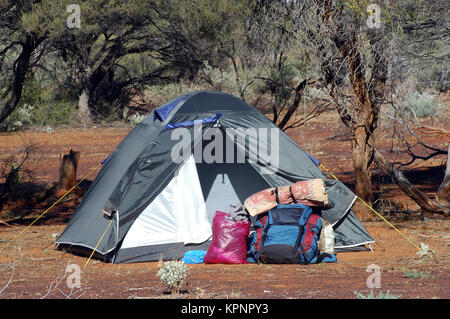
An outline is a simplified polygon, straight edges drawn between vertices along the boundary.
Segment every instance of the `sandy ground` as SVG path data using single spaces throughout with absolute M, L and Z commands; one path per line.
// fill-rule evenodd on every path
M 159 268 L 157 262 L 129 264 L 108 264 L 93 259 L 84 267 L 87 259 L 53 249 L 53 239 L 52 234 L 59 233 L 64 229 L 64 225 L 47 225 L 33 226 L 30 230 L 25 232 L 10 246 L 2 249 L 0 260 L 0 289 L 4 288 L 1 298 L 100 298 L 356 298 L 355 291 L 367 295 L 370 291 L 370 283 L 375 284 L 372 276 L 374 268 L 379 267 L 380 279 L 380 289 L 372 287 L 377 295 L 380 291 L 386 292 L 406 298 L 450 298 L 449 261 L 449 232 L 450 224 L 448 220 L 430 220 L 400 223 L 395 223 L 399 229 L 418 243 L 425 242 L 434 251 L 437 258 L 428 257 L 420 258 L 411 244 L 382 222 L 369 222 L 364 225 L 381 246 L 373 245 L 374 252 L 338 253 L 338 262 L 334 264 L 302 265 L 208 265 L 202 264 L 190 265 L 191 279 L 188 286 L 182 288 L 180 295 L 171 295 L 156 275 Z M 24 226 L 1 228 L 2 246 L 20 232 Z M 81 272 L 80 288 L 69 289 L 67 283 L 76 268 L 68 268 L 72 263 L 78 266 Z M 409 273 L 415 272 L 422 274 L 423 278 L 407 278 Z
M 373 251 L 337 254 L 338 262 L 334 264 L 305 265 L 189 265 L 191 277 L 188 287 L 183 287 L 180 294 L 172 295 L 160 282 L 156 274 L 159 268 L 157 262 L 130 264 L 108 264 L 93 259 L 84 267 L 87 259 L 54 249 L 54 237 L 62 232 L 96 172 L 83 185 L 30 227 L 26 228 L 33 220 L 49 207 L 55 198 L 51 198 L 32 207 L 26 207 L 26 200 L 4 203 L 0 216 L 7 224 L 0 224 L 0 298 L 205 298 L 356 298 L 355 291 L 367 295 L 370 291 L 371 269 L 377 268 L 380 272 L 380 288 L 374 288 L 375 294 L 388 291 L 403 298 L 435 298 L 446 299 L 450 297 L 449 263 L 450 243 L 450 219 L 420 213 L 413 202 L 399 192 L 395 185 L 374 170 L 374 185 L 379 195 L 408 212 L 400 215 L 385 215 L 400 231 L 418 245 L 422 242 L 428 245 L 435 253 L 421 259 L 416 253 L 416 247 L 377 217 L 363 224 L 378 243 L 372 245 Z M 36 184 L 57 181 L 60 154 L 67 153 L 71 148 L 82 152 L 78 173 L 79 180 L 112 152 L 129 131 L 131 127 L 119 126 L 83 129 L 56 128 L 50 134 L 37 129 L 16 133 L 0 133 L 0 164 L 11 158 L 19 159 L 26 145 L 35 145 L 27 164 Z M 350 144 L 346 138 L 345 130 L 333 116 L 308 123 L 307 127 L 288 133 L 306 150 L 318 158 L 352 189 L 353 183 L 350 150 Z M 411 165 L 405 172 L 428 195 L 434 194 L 443 176 L 445 155 L 429 161 Z M 80 287 L 69 288 L 67 283 L 78 266 L 80 271 Z M 391 141 L 384 139 L 378 147 L 388 153 Z M 435 137 L 434 143 L 441 148 L 450 141 Z M 19 221 L 10 217 L 15 214 L 23 216 Z M 419 278 L 412 278 L 415 270 Z M 446 119 L 442 127 L 450 123 Z M 379 134 L 390 134 L 381 130 Z

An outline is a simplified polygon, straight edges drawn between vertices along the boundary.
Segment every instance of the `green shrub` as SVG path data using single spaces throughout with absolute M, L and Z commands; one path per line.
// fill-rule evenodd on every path
M 32 124 L 40 126 L 55 125 L 66 125 L 71 124 L 73 120 L 76 113 L 76 103 L 69 101 L 51 101 L 36 106 L 32 119 Z
M 56 101 L 52 102 L 46 102 L 35 105 L 23 104 L 15 109 L 7 119 L 2 124 L 6 131 L 10 132 L 22 129 L 26 126 L 43 126 L 66 125 L 71 124 L 75 114 L 76 109 L 73 102 L 63 101 Z
M 52 89 L 44 85 L 42 80 L 33 77 L 26 80 L 24 84 L 23 91 L 19 104 L 1 125 L 4 130 L 9 131 L 16 131 L 24 128 L 27 126 L 45 126 L 64 125 L 71 124 L 75 114 L 77 102 L 58 93 L 58 89 Z
M 146 118 L 146 115 L 137 114 L 137 113 L 128 117 L 128 121 L 134 126 L 136 125 L 144 119 Z
M 168 101 L 180 95 L 194 91 L 203 90 L 207 88 L 205 87 L 199 86 L 192 83 L 187 83 L 181 82 L 179 83 L 175 83 L 157 84 L 149 86 L 145 89 L 145 95 L 151 100 L 152 104 L 158 107 L 162 105 Z
M 32 113 L 34 108 L 35 107 L 31 105 L 25 104 L 16 108 L 10 115 L 2 124 L 6 131 L 10 132 L 20 130 L 23 126 L 32 124 Z
M 425 93 L 420 93 L 415 91 L 407 94 L 403 102 L 403 106 L 414 116 L 414 115 L 418 118 L 435 118 L 441 116 L 443 113 L 443 108 L 441 104 L 437 102 L 435 98 L 431 94 Z
M 426 272 L 418 271 L 414 269 L 413 271 L 410 271 L 404 268 L 402 271 L 404 276 L 411 279 L 428 278 L 432 278 L 432 275 L 431 277 L 430 272 Z
M 385 293 L 384 293 L 380 290 L 378 295 L 375 295 L 373 290 L 372 289 L 368 295 L 363 295 L 362 293 L 355 291 L 354 292 L 358 299 L 397 299 L 401 297 L 401 295 L 392 295 L 389 290 Z
M 195 81 L 188 81 L 182 80 L 178 82 L 165 83 L 157 84 L 146 87 L 145 94 L 152 102 L 152 105 L 159 106 L 176 97 L 186 93 L 204 90 L 218 91 L 231 94 L 240 97 L 240 93 L 237 84 L 234 70 L 230 65 L 219 68 L 211 66 L 206 60 L 203 64 L 200 74 Z M 240 68 L 239 75 L 242 87 L 246 87 L 245 94 L 246 101 L 251 103 L 259 96 L 261 87 L 265 82 L 255 78 L 256 72 L 251 70 L 245 69 L 245 71 Z

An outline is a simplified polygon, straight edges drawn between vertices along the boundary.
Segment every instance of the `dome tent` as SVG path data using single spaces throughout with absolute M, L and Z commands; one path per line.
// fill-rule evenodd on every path
M 58 248 L 88 256 L 95 248 L 95 257 L 108 261 L 120 263 L 182 258 L 186 250 L 207 249 L 211 235 L 211 222 L 216 210 L 223 210 L 229 205 L 244 202 L 247 197 L 263 189 L 291 184 L 297 181 L 316 178 L 324 179 L 329 200 L 329 206 L 321 210 L 322 217 L 335 226 L 335 249 L 361 247 L 374 241 L 350 209 L 356 197 L 345 185 L 336 180 L 326 178 L 316 164 L 316 160 L 298 146 L 292 139 L 258 111 L 243 101 L 231 95 L 217 92 L 202 91 L 185 94 L 168 102 L 156 110 L 135 126 L 107 159 L 64 231 L 56 241 Z M 246 132 L 257 132 L 247 136 Z

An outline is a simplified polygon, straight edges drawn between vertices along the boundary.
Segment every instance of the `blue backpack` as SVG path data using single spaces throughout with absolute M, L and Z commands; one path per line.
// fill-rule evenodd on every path
M 318 242 L 322 226 L 322 221 L 319 214 L 315 213 L 311 208 L 302 204 L 295 204 L 285 205 L 279 204 L 277 207 L 259 216 L 255 224 L 256 231 L 251 234 L 247 261 L 274 264 L 306 264 L 324 262 L 336 262 L 336 256 L 331 254 L 321 254 L 318 248 Z

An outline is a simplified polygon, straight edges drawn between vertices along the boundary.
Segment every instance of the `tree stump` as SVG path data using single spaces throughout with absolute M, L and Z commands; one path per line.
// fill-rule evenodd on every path
M 58 190 L 69 190 L 76 185 L 77 181 L 76 180 L 76 175 L 77 167 L 81 153 L 76 151 L 70 150 L 70 153 L 63 155 L 60 165 L 59 174 L 59 179 Z

